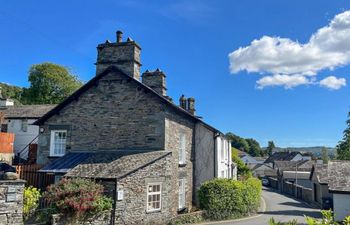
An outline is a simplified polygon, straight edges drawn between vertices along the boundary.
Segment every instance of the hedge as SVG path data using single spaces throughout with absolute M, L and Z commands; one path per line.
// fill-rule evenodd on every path
M 206 211 L 209 218 L 215 220 L 219 220 L 236 218 L 256 212 L 259 208 L 261 196 L 261 187 L 262 189 L 261 181 L 255 178 L 249 178 L 242 181 L 237 181 L 229 179 L 215 179 L 207 182 L 202 185 L 199 191 L 199 197 L 200 207 Z

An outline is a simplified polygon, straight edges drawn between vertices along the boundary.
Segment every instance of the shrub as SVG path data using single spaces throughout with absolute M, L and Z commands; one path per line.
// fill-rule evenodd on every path
M 258 179 L 254 178 L 248 178 L 247 180 L 241 181 L 236 181 L 228 179 L 215 179 L 207 182 L 202 185 L 199 191 L 199 196 L 200 208 L 207 210 L 207 216 L 211 219 L 217 220 L 235 218 L 255 212 L 258 208 L 260 204 L 261 188 L 261 183 Z
M 90 180 L 79 178 L 74 179 L 63 179 L 58 183 L 54 185 L 50 185 L 44 195 L 57 211 L 61 213 L 67 213 L 75 215 L 79 215 L 96 213 L 111 209 L 112 205 L 112 199 L 103 195 L 103 186 L 94 182 Z
M 31 186 L 30 187 L 26 187 L 24 188 L 23 199 L 23 215 L 25 219 L 28 219 L 34 212 L 37 208 L 39 204 L 39 199 L 41 196 L 40 192 L 38 189 Z

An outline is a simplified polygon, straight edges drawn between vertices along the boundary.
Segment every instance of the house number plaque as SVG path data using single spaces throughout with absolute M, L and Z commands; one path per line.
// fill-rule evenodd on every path
M 15 202 L 16 200 L 16 194 L 14 193 L 8 193 L 6 196 L 6 202 Z

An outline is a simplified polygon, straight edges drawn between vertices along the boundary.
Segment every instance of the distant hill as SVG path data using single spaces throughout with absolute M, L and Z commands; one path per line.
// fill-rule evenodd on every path
M 304 153 L 312 153 L 314 157 L 321 157 L 322 153 L 323 146 L 317 146 L 313 147 L 293 147 L 283 148 L 277 147 L 272 151 L 275 152 L 279 152 L 290 151 L 294 152 L 296 151 Z M 327 147 L 325 148 L 328 150 L 328 154 L 331 158 L 335 156 L 336 154 L 336 150 L 335 148 Z

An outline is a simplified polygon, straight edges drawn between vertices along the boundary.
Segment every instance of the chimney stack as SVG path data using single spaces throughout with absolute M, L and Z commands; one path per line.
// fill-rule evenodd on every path
M 141 47 L 134 41 L 129 38 L 127 42 L 123 42 L 122 38 L 122 34 L 121 30 L 116 32 L 117 39 L 115 43 L 111 43 L 107 40 L 105 43 L 97 45 L 98 56 L 97 54 L 96 71 L 96 75 L 101 73 L 111 66 L 115 66 L 116 67 L 125 73 L 129 76 L 135 79 L 140 80 L 140 71 L 141 63 L 140 59 Z
M 154 71 L 150 71 L 146 70 L 142 75 L 142 83 L 146 85 L 151 88 L 159 94 L 163 96 L 166 96 L 166 89 L 167 91 L 166 84 L 166 76 L 161 70 L 157 69 Z
M 191 97 L 187 99 L 187 109 L 193 116 L 195 113 L 195 99 L 192 97 Z
M 122 41 L 122 36 L 123 32 L 119 30 L 116 32 L 117 37 L 117 41 L 116 39 L 117 43 L 121 43 Z
M 184 95 L 181 95 L 180 100 L 179 98 L 179 103 L 180 107 L 184 109 L 185 110 L 187 110 L 187 106 L 186 108 L 187 104 L 186 105 L 187 101 L 187 100 Z

